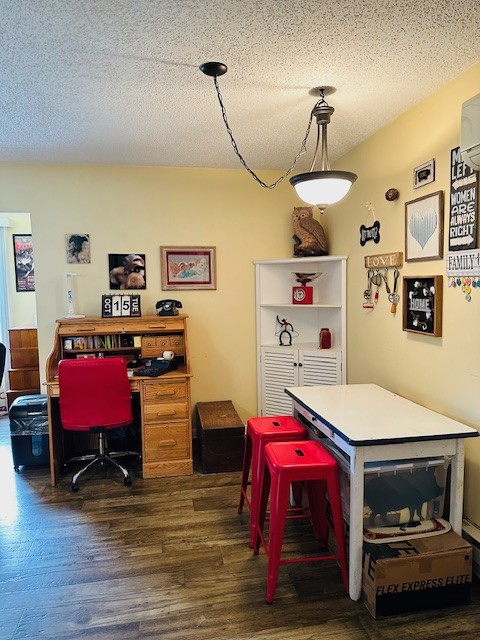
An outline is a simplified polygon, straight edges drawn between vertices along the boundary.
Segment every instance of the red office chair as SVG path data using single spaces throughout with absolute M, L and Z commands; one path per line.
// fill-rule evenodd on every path
M 125 361 L 121 358 L 112 357 L 103 359 L 91 359 L 63 360 L 59 362 L 58 374 L 60 394 L 60 414 L 62 427 L 66 430 L 98 433 L 99 439 L 98 453 L 74 457 L 66 462 L 89 460 L 89 463 L 73 476 L 71 487 L 73 492 L 77 492 L 79 488 L 78 479 L 84 472 L 96 462 L 104 463 L 108 462 L 115 466 L 123 473 L 125 486 L 131 486 L 132 479 L 127 470 L 113 458 L 124 455 L 141 455 L 135 451 L 107 452 L 106 431 L 131 424 L 133 420 L 131 402 L 131 394 Z

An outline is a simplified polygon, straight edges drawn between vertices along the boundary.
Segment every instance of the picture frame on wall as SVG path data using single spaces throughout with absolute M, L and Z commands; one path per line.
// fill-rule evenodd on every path
M 442 312 L 443 290 L 443 278 L 440 274 L 433 276 L 415 276 L 403 278 L 403 308 L 402 329 L 407 332 L 436 337 L 441 337 L 442 333 Z
M 90 235 L 86 233 L 70 233 L 65 235 L 66 260 L 68 264 L 91 264 L 90 239 Z
M 109 284 L 110 289 L 130 290 L 135 289 L 146 289 L 146 259 L 145 254 L 137 253 L 132 253 L 128 254 L 108 254 Z
M 216 252 L 215 247 L 207 246 L 190 247 L 186 246 L 176 246 L 168 247 L 160 247 L 161 257 L 161 282 L 162 290 L 216 289 Z
M 443 243 L 444 191 L 438 191 L 405 203 L 405 262 L 411 262 L 441 259 L 443 255 Z
M 415 189 L 431 183 L 435 181 L 435 163 L 434 159 L 432 159 L 420 165 L 414 169 L 413 174 L 413 188 Z
M 24 292 L 35 291 L 34 261 L 32 235 L 30 234 L 12 234 L 13 246 L 16 292 Z

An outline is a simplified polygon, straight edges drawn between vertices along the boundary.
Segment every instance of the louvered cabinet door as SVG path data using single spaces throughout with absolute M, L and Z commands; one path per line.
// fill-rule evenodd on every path
M 305 350 L 287 347 L 263 347 L 262 352 L 262 380 L 261 384 L 262 402 L 261 415 L 293 415 L 293 403 L 290 397 L 284 391 L 287 387 L 341 384 L 341 352 L 333 350 Z
M 342 380 L 341 371 L 341 352 L 332 350 L 316 350 L 314 351 L 299 351 L 299 362 L 302 366 L 298 366 L 299 374 L 299 386 L 329 385 L 340 384 Z
M 283 391 L 287 387 L 298 386 L 298 354 L 297 350 L 289 347 L 277 348 L 264 347 L 262 350 L 262 366 L 261 395 L 262 393 L 261 411 L 262 415 L 293 415 L 293 400 Z

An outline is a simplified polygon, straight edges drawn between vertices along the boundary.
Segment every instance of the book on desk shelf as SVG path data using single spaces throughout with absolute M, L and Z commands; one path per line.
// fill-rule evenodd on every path
M 93 348 L 96 349 L 104 349 L 105 347 L 105 342 L 103 336 L 98 335 L 94 335 L 96 336 L 93 336 Z
M 73 348 L 76 350 L 80 350 L 85 348 L 85 341 L 84 337 L 75 337 L 73 340 Z

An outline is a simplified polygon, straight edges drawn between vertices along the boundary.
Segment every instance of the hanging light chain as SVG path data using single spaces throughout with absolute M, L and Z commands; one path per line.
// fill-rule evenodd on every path
M 243 167 L 248 171 L 255 181 L 265 188 L 269 189 L 273 189 L 287 177 L 292 172 L 301 156 L 306 152 L 306 145 L 314 115 L 312 109 L 304 138 L 301 144 L 300 150 L 294 159 L 292 163 L 285 173 L 274 182 L 270 184 L 268 184 L 261 180 L 257 175 L 247 164 L 239 150 L 231 129 L 229 125 L 225 107 L 223 101 L 216 74 L 214 77 L 214 83 L 216 90 L 219 103 L 221 108 L 223 120 L 232 145 L 235 153 L 239 159 Z

